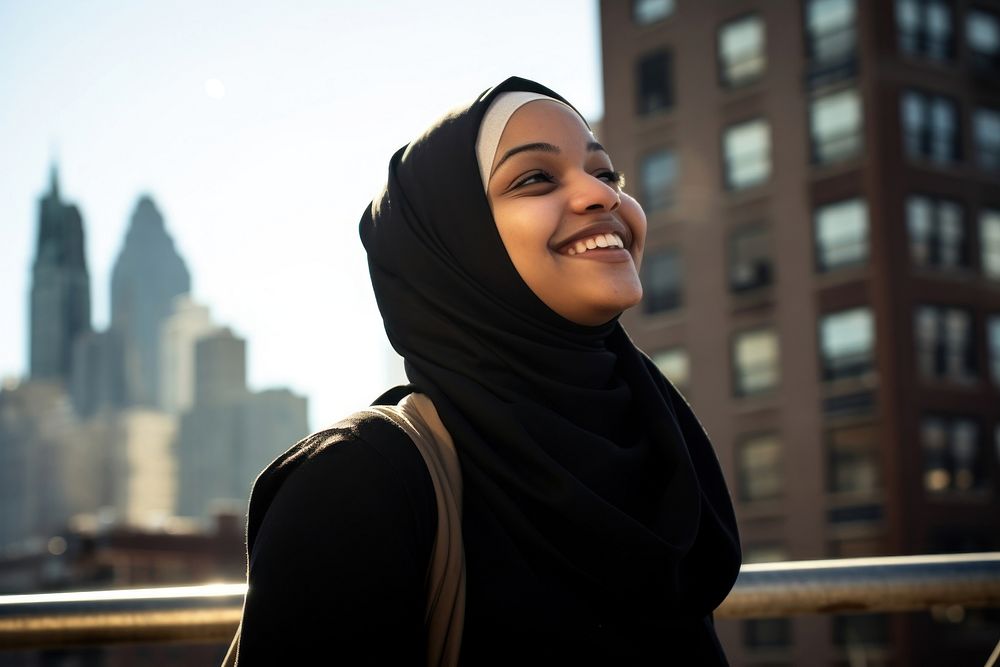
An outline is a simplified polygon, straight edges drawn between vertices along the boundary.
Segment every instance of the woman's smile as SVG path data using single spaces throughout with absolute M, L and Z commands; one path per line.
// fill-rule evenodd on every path
M 615 220 L 604 223 L 600 223 L 586 227 L 569 238 L 559 241 L 555 245 L 556 251 L 571 256 L 590 254 L 588 258 L 595 258 L 604 257 L 606 261 L 625 261 L 631 258 L 626 249 L 631 246 L 631 235 L 626 227 Z M 611 252 L 590 252 L 597 250 L 608 250 Z

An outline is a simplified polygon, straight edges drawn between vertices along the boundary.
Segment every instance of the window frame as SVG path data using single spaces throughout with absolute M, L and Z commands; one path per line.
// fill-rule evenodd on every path
M 639 156 L 638 162 L 639 172 L 639 199 L 645 212 L 650 214 L 671 209 L 675 203 L 680 173 L 679 157 L 676 150 L 672 147 L 662 146 L 645 152 Z M 661 199 L 650 197 L 647 180 L 647 168 L 652 159 L 658 156 L 668 156 L 672 164 L 673 178 L 670 182 L 670 186 L 665 192 Z
M 643 314 L 650 317 L 673 313 L 683 308 L 684 301 L 683 296 L 684 287 L 682 254 L 677 246 L 666 246 L 647 253 L 642 265 L 642 275 L 641 282 L 645 288 L 642 300 L 642 309 Z M 674 261 L 677 278 L 673 301 L 668 300 L 671 305 L 662 306 L 660 301 L 666 299 L 665 292 L 659 295 L 655 289 L 657 285 L 649 275 L 654 269 L 657 260 L 664 260 L 669 256 Z
M 733 395 L 740 398 L 769 395 L 777 391 L 781 385 L 781 366 L 780 343 L 777 328 L 772 325 L 763 325 L 740 330 L 733 333 L 730 344 L 730 366 L 733 374 L 732 387 Z M 742 371 L 746 370 L 740 365 L 739 350 L 739 344 L 746 336 L 769 333 L 774 345 L 774 360 L 773 369 L 769 369 L 768 374 L 773 376 L 773 382 L 756 388 L 748 387 L 745 378 L 748 374 Z M 751 371 L 750 375 L 763 372 L 756 367 L 745 369 Z
M 664 13 L 660 14 L 654 14 L 654 18 L 641 18 L 637 10 L 641 4 L 652 4 L 647 0 L 632 0 L 630 8 L 630 16 L 633 24 L 642 27 L 651 26 L 662 22 L 668 19 L 675 13 L 677 8 L 675 0 L 663 0 L 663 4 L 668 5 Z
M 743 630 L 743 646 L 752 651 L 770 651 L 786 649 L 794 645 L 794 634 L 791 619 L 787 617 L 773 617 L 771 618 L 757 618 L 745 619 L 742 624 Z
M 871 229 L 867 198 L 860 194 L 850 197 L 823 202 L 814 206 L 813 213 L 814 257 L 816 272 L 825 274 L 867 265 L 870 259 L 870 239 Z M 854 245 L 846 246 L 842 245 L 827 247 L 823 245 L 823 214 L 838 207 L 844 207 L 854 203 L 860 206 L 863 235 L 855 241 Z M 830 256 L 832 251 L 840 248 L 857 246 L 858 254 L 845 261 L 832 262 Z
M 853 160 L 863 155 L 865 143 L 864 103 L 862 94 L 859 88 L 855 86 L 850 86 L 841 89 L 813 96 L 810 100 L 809 107 L 809 129 L 811 156 L 814 165 L 831 165 Z M 823 141 L 817 134 L 817 104 L 829 99 L 853 94 L 856 107 L 857 123 L 849 133 L 842 132 Z M 848 143 L 849 149 L 840 152 L 831 151 L 830 144 Z
M 776 431 L 763 431 L 744 434 L 739 437 L 734 448 L 738 486 L 739 498 L 742 503 L 766 503 L 784 498 L 786 494 L 787 474 L 786 476 L 784 449 L 781 439 Z M 768 462 L 767 470 L 775 487 L 762 494 L 758 493 L 751 493 L 753 482 L 748 482 L 749 479 L 761 479 L 760 474 L 752 474 L 762 468 L 751 468 L 746 465 L 747 460 L 745 453 L 752 444 L 763 442 L 773 446 L 774 460 Z
M 716 30 L 716 57 L 718 82 L 721 87 L 731 90 L 746 87 L 760 80 L 766 75 L 768 63 L 767 52 L 767 35 L 766 22 L 759 12 L 749 12 L 727 20 L 719 25 Z M 725 59 L 723 49 L 723 40 L 725 31 L 733 28 L 744 22 L 755 19 L 759 25 L 761 34 L 760 49 L 753 57 L 733 62 Z M 733 67 L 744 63 L 762 61 L 759 70 L 735 79 L 732 75 Z
M 763 223 L 752 223 L 736 228 L 729 234 L 727 252 L 728 286 L 731 294 L 741 294 L 768 287 L 774 283 L 774 267 L 773 252 L 770 227 Z M 767 249 L 762 254 L 745 257 L 739 256 L 738 249 L 738 242 L 751 237 L 763 237 L 759 243 Z M 735 275 L 738 268 L 750 264 L 752 278 L 739 283 Z
M 673 52 L 670 48 L 659 48 L 642 53 L 637 59 L 634 66 L 635 96 L 635 115 L 639 117 L 652 117 L 668 113 L 673 110 L 675 103 Z M 666 78 L 662 92 L 664 93 L 664 101 L 656 105 L 650 104 L 650 93 L 644 90 L 644 83 L 649 75 L 651 80 L 652 75 L 643 70 L 647 67 L 652 67 L 653 60 L 663 58 L 664 73 Z
M 857 33 L 858 3 L 854 0 L 842 0 L 845 5 L 850 6 L 849 18 L 851 22 L 840 25 L 834 26 L 832 30 L 826 30 L 821 33 L 815 32 L 811 23 L 810 13 L 812 5 L 829 0 L 803 0 L 803 33 L 807 59 L 813 66 L 830 67 L 835 67 L 855 60 L 857 56 Z M 817 54 L 822 50 L 817 47 L 817 43 L 826 40 L 827 44 L 835 41 L 843 34 L 846 46 L 830 49 L 828 54 L 820 58 Z
M 835 382 L 839 381 L 865 378 L 875 373 L 876 369 L 876 357 L 877 337 L 875 317 L 870 305 L 865 304 L 844 309 L 821 313 L 817 320 L 818 348 L 820 355 L 820 364 L 821 376 L 825 382 Z M 863 314 L 867 316 L 867 330 L 865 334 L 868 343 L 867 350 L 861 353 L 862 361 L 847 365 L 850 370 L 837 372 L 838 358 L 829 356 L 826 338 L 825 339 L 826 326 L 832 318 L 853 316 Z
M 957 52 L 956 23 L 957 12 L 953 2 L 946 0 L 896 0 L 893 5 L 897 52 L 908 57 L 914 56 L 944 63 L 955 61 Z M 929 12 L 936 6 L 943 7 L 947 14 L 947 36 L 942 39 L 930 34 L 929 27 L 930 23 Z M 900 7 L 906 3 L 914 3 L 917 14 L 916 28 L 910 34 L 906 34 L 900 22 Z M 912 37 L 913 47 L 907 46 L 906 37 Z M 934 47 L 941 46 L 940 50 Z
M 989 280 L 1000 281 L 1000 206 L 985 206 L 980 209 L 977 222 L 978 232 L 980 269 L 983 276 Z M 994 227 L 992 237 L 988 237 L 988 227 Z
M 884 482 L 879 447 L 879 426 L 877 422 L 865 422 L 834 427 L 827 429 L 824 434 L 826 466 L 826 492 L 835 498 L 870 498 L 879 494 L 883 489 Z M 862 468 L 866 469 L 861 474 L 870 476 L 870 484 L 842 484 L 841 480 L 858 478 L 855 471 Z M 838 439 L 838 435 L 853 432 L 867 437 Z M 848 474 L 839 474 L 848 468 L 852 472 Z
M 957 383 L 965 385 L 977 382 L 980 378 L 980 372 L 977 345 L 977 318 L 974 309 L 966 306 L 946 305 L 936 303 L 918 302 L 913 311 L 913 325 L 915 360 L 918 377 L 924 381 Z M 967 337 L 962 346 L 957 351 L 951 349 L 948 319 L 958 312 L 967 317 Z M 929 321 L 924 317 L 924 313 L 934 313 L 934 331 L 931 340 L 924 340 L 922 320 Z M 956 357 L 961 362 L 960 372 L 956 373 L 951 367 Z
M 728 124 L 724 127 L 722 133 L 722 164 L 724 172 L 724 184 L 727 191 L 732 192 L 741 192 L 766 185 L 771 179 L 773 168 L 771 125 L 765 116 L 761 115 Z M 754 156 L 761 155 L 764 172 L 761 177 L 738 185 L 733 178 L 733 160 L 728 149 L 730 141 L 731 134 L 741 129 L 745 129 L 759 124 L 764 131 L 766 145 L 763 150 L 752 154 Z
M 976 165 L 981 169 L 991 172 L 1000 172 L 1000 108 L 995 108 L 984 106 L 977 106 L 972 109 L 970 126 L 973 142 L 973 149 Z M 994 122 L 997 132 L 991 143 L 981 142 L 980 129 L 985 122 Z
M 989 489 L 992 484 L 989 455 L 989 449 L 985 442 L 988 430 L 982 428 L 981 420 L 973 415 L 933 411 L 921 413 L 918 425 L 918 440 L 922 455 L 923 491 L 928 498 L 935 498 L 980 493 Z M 957 469 L 960 457 L 956 452 L 956 432 L 959 425 L 972 427 L 972 442 L 973 450 L 969 459 L 972 464 L 973 478 L 967 487 L 961 489 L 955 485 L 961 471 Z M 941 424 L 945 439 L 941 446 L 931 445 L 926 437 L 927 423 L 935 421 Z M 940 470 L 948 477 L 948 483 L 938 488 L 929 476 Z M 936 453 L 928 450 L 936 450 L 945 467 L 930 467 L 931 457 Z
M 993 78 L 997 78 L 997 72 L 1000 72 L 1000 35 L 998 35 L 998 42 L 994 52 L 984 51 L 975 47 L 970 41 L 969 37 L 972 33 L 971 24 L 977 14 L 984 16 L 987 21 L 993 21 L 996 31 L 1000 34 L 1000 12 L 995 12 L 979 6 L 972 6 L 966 11 L 964 29 L 965 43 L 971 62 L 972 70 L 987 74 Z
M 949 166 L 960 163 L 963 159 L 961 110 L 957 100 L 947 95 L 927 92 L 916 88 L 903 88 L 900 97 L 900 129 L 904 156 L 908 159 L 927 161 L 938 165 Z M 937 146 L 945 145 L 944 138 L 937 136 L 939 128 L 935 127 L 933 118 L 935 104 L 943 104 L 942 108 L 949 108 L 954 132 L 948 143 L 949 153 L 945 158 L 936 154 Z M 920 127 L 916 128 L 911 127 L 907 107 L 907 99 L 919 101 L 920 107 Z
M 967 270 L 971 265 L 970 240 L 968 217 L 966 207 L 957 199 L 919 192 L 910 192 L 904 200 L 904 217 L 911 264 L 914 268 L 947 271 Z M 943 232 L 945 207 L 953 207 L 958 211 L 960 238 L 956 247 L 957 263 L 949 263 L 945 261 L 947 247 L 943 239 L 945 235 Z M 915 219 L 912 208 L 921 202 L 925 202 L 929 209 L 929 230 L 927 236 L 927 259 L 922 261 L 918 255 L 915 234 Z

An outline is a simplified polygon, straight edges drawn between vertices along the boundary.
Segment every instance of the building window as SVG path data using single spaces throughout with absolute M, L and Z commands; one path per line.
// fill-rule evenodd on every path
M 719 29 L 718 44 L 718 54 L 720 69 L 720 78 L 723 84 L 730 87 L 735 87 L 749 83 L 761 77 L 766 70 L 765 35 L 764 21 L 757 15 L 748 15 L 725 24 Z
M 756 119 L 731 126 L 725 130 L 724 143 L 726 183 L 729 188 L 735 190 L 747 188 L 763 183 L 769 178 L 771 169 L 770 142 L 770 132 L 769 125 L 764 119 Z
M 639 25 L 648 25 L 665 19 L 673 13 L 675 8 L 675 0 L 633 0 L 632 5 L 632 11 L 633 21 Z
M 735 292 L 742 292 L 770 285 L 772 281 L 772 266 L 769 233 L 763 226 L 752 226 L 740 230 L 733 234 L 730 240 L 730 289 Z
M 932 494 L 969 491 L 984 486 L 986 463 L 980 445 L 977 423 L 971 419 L 940 416 L 927 416 L 922 419 L 920 435 L 924 456 L 924 486 L 926 491 Z
M 901 107 L 905 149 L 908 156 L 912 158 L 926 158 L 939 163 L 953 162 L 959 160 L 959 137 L 956 105 L 950 98 L 937 95 L 930 95 L 910 90 L 903 93 Z
M 988 344 L 990 359 L 990 365 L 993 382 L 1000 388 L 1000 315 L 994 315 L 989 318 L 987 329 Z M 1000 450 L 998 450 L 998 460 L 1000 460 Z
M 816 98 L 812 101 L 810 119 L 813 156 L 814 161 L 821 164 L 833 163 L 848 159 L 860 154 L 863 143 L 861 106 L 859 94 L 854 88 Z
M 690 366 L 687 350 L 681 347 L 673 347 L 652 354 L 652 360 L 663 375 L 667 377 L 675 387 L 683 390 L 689 386 L 690 376 Z
M 643 264 L 643 278 L 642 282 L 645 289 L 645 295 L 643 300 L 645 312 L 650 314 L 673 310 L 679 308 L 681 304 L 681 262 L 679 254 L 676 250 L 664 250 L 647 257 Z
M 979 108 L 974 111 L 973 118 L 973 136 L 978 165 L 984 169 L 994 171 L 1000 171 L 1000 111 L 991 109 Z
M 809 54 L 811 62 L 821 65 L 834 65 L 853 58 L 856 46 L 856 33 L 855 22 L 856 12 L 854 0 L 807 0 L 805 12 Z
M 938 60 L 947 60 L 953 58 L 955 49 L 953 23 L 950 3 L 944 0 L 896 0 L 896 19 L 900 51 L 905 53 L 919 55 Z
M 957 268 L 968 265 L 965 227 L 962 207 L 956 202 L 922 196 L 910 196 L 906 203 L 906 215 L 911 257 L 915 265 L 945 268 Z
M 752 545 L 746 546 L 742 552 L 744 564 L 748 564 L 774 562 L 784 561 L 788 560 L 788 553 L 786 548 L 780 543 L 759 543 Z
M 814 218 L 817 254 L 817 262 L 819 270 L 825 272 L 848 266 L 863 264 L 868 260 L 868 223 L 867 206 L 865 200 L 856 198 L 819 206 L 816 210 Z
M 835 645 L 847 648 L 849 654 L 854 650 L 862 650 L 866 647 L 876 648 L 887 646 L 889 638 L 887 616 L 883 614 L 852 614 L 850 615 L 838 615 L 833 617 L 833 640 Z
M 846 378 L 866 376 L 873 371 L 874 351 L 874 325 L 870 308 L 862 307 L 824 315 L 820 322 L 820 344 L 822 359 L 823 376 L 825 380 L 836 380 Z
M 678 167 L 676 155 L 672 150 L 662 149 L 647 154 L 640 160 L 640 198 L 644 209 L 648 212 L 669 208 L 674 201 L 678 175 Z
M 929 379 L 944 379 L 960 382 L 975 380 L 976 371 L 974 338 L 971 313 L 967 310 L 959 308 L 924 305 L 917 308 L 915 325 L 918 360 L 918 367 L 922 376 Z
M 779 374 L 779 353 L 776 333 L 771 329 L 759 329 L 741 332 L 734 337 L 733 348 L 735 379 L 734 388 L 737 395 L 751 395 L 769 391 L 777 387 Z
M 992 279 L 1000 279 L 1000 209 L 987 209 L 980 212 L 980 241 L 982 270 L 985 276 Z
M 995 76 L 1000 70 L 1000 15 L 972 7 L 966 14 L 966 38 L 973 68 L 982 72 L 989 72 Z
M 831 525 L 860 524 L 865 523 L 870 524 L 883 521 L 885 512 L 881 504 L 868 502 L 860 504 L 849 504 L 830 508 L 827 512 L 827 520 Z
M 762 619 L 750 619 L 743 622 L 744 645 L 748 648 L 755 649 L 776 649 L 790 646 L 792 642 L 792 626 L 789 618 L 764 618 Z
M 642 115 L 647 115 L 666 110 L 672 106 L 673 100 L 671 81 L 671 54 L 666 51 L 657 51 L 642 58 L 639 62 L 637 68 L 637 114 Z
M 880 469 L 878 458 L 878 441 L 876 428 L 871 425 L 838 428 L 829 432 L 827 437 L 828 447 L 828 461 L 827 480 L 828 492 L 836 494 L 848 494 L 869 495 L 881 488 Z
M 751 437 L 739 443 L 737 448 L 740 490 L 741 500 L 752 501 L 773 499 L 781 496 L 783 487 L 782 461 L 780 443 L 774 434 L 768 434 Z

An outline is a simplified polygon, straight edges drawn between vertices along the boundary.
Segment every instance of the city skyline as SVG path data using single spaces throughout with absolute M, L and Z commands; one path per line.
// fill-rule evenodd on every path
M 356 225 L 362 210 L 383 181 L 389 156 L 442 112 L 512 74 L 536 78 L 569 97 L 591 118 L 601 115 L 600 82 L 595 5 L 588 2 L 550 3 L 528 24 L 498 7 L 439 2 L 433 13 L 395 3 L 368 9 L 343 3 L 309 3 L 292 10 L 283 7 L 186 4 L 179 8 L 122 8 L 108 1 L 84 8 L 58 1 L 29 6 L 0 2 L 0 93 L 16 102 L 0 110 L 0 138 L 9 149 L 0 160 L 0 207 L 4 210 L 0 307 L 8 323 L 0 335 L 0 377 L 25 377 L 28 369 L 27 298 L 38 200 L 45 191 L 51 163 L 58 162 L 62 195 L 78 206 L 87 230 L 86 253 L 91 275 L 94 328 L 108 325 L 110 273 L 136 199 L 146 192 L 155 199 L 194 275 L 193 297 L 213 308 L 213 315 L 250 340 L 248 379 L 251 387 L 289 386 L 310 398 L 310 424 L 315 429 L 365 405 L 385 388 L 394 369 L 371 291 Z M 449 31 L 441 15 L 455 15 L 467 28 Z M 477 58 L 458 58 L 454 54 L 475 51 Z
M 81 515 L 98 515 L 134 526 L 159 526 L 176 515 L 206 519 L 223 507 L 242 508 L 255 476 L 288 445 L 308 434 L 307 399 L 284 387 L 255 391 L 246 384 L 246 340 L 211 318 L 209 309 L 191 300 L 191 275 L 158 208 L 147 194 L 139 197 L 111 278 L 111 323 L 105 328 L 92 327 L 89 271 L 83 256 L 85 228 L 77 206 L 61 197 L 57 168 L 53 165 L 49 187 L 38 207 L 38 234 L 31 285 L 30 378 L 0 389 L 4 422 L 0 430 L 0 487 L 5 490 L 0 528 L 0 552 L 21 549 L 68 527 Z

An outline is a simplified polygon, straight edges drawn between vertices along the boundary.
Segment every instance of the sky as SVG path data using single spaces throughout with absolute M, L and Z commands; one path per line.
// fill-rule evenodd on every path
M 193 298 L 211 308 L 213 319 L 248 340 L 248 381 L 253 390 L 286 386 L 310 399 L 310 427 L 319 428 L 363 407 L 399 378 L 398 360 L 388 345 L 375 303 L 357 230 L 360 215 L 384 182 L 389 156 L 447 110 L 464 103 L 511 74 L 535 79 L 557 90 L 593 120 L 603 113 L 597 0 L 555 0 L 515 4 L 476 0 L 436 0 L 429 2 L 332 0 L 127 2 L 123 0 L 0 0 L 0 355 L 0 378 L 24 378 L 28 368 L 28 301 L 40 196 L 47 190 L 51 164 L 57 164 L 62 197 L 78 206 L 84 220 L 94 328 L 108 324 L 110 274 L 138 199 L 144 192 L 153 198 L 191 274 Z

